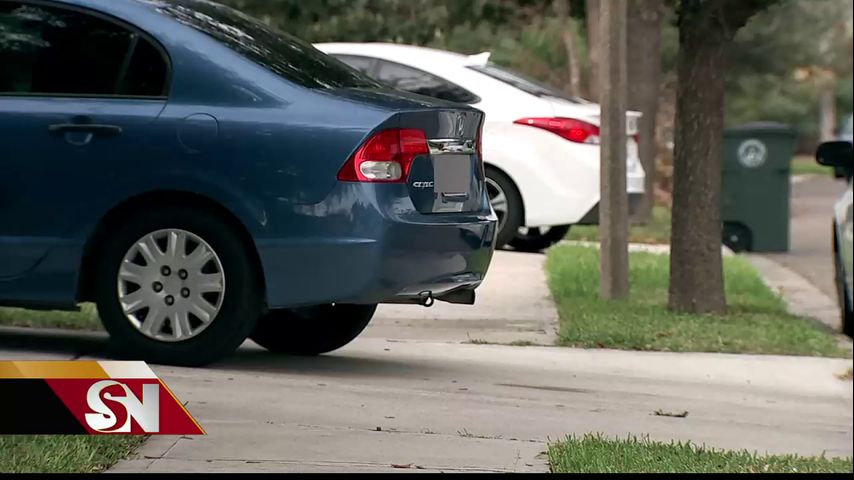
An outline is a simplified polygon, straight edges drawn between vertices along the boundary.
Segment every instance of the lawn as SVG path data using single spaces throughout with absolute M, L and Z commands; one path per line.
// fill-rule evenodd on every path
M 669 208 L 662 206 L 656 206 L 653 211 L 653 216 L 650 222 L 645 225 L 634 225 L 630 227 L 630 242 L 634 243 L 653 244 L 669 244 L 670 240 L 671 226 L 671 214 Z M 599 230 L 597 226 L 573 226 L 567 236 L 567 240 L 578 241 L 584 241 L 599 242 Z
M 561 318 L 559 343 L 564 346 L 654 351 L 743 353 L 839 357 L 848 358 L 851 354 L 840 347 L 834 334 L 813 324 L 810 320 L 788 314 L 783 300 L 766 286 L 754 268 L 744 259 L 737 257 L 725 257 L 726 292 L 730 307 L 729 313 L 722 316 L 671 313 L 666 307 L 669 271 L 669 256 L 649 253 L 632 252 L 630 273 L 631 295 L 628 301 L 603 301 L 598 297 L 599 279 L 599 253 L 597 248 L 571 245 L 561 245 L 549 251 L 547 261 L 548 281 Z
M 632 437 L 622 440 L 612 440 L 599 435 L 587 435 L 582 438 L 571 437 L 562 442 L 551 444 L 548 453 L 552 473 L 848 473 L 852 473 L 852 458 L 803 457 L 791 455 L 783 456 L 762 456 L 745 451 L 726 451 L 710 449 L 687 443 L 663 443 Z
M 817 175 L 832 176 L 834 172 L 832 168 L 822 166 L 817 163 L 814 157 L 810 156 L 805 156 L 801 155 L 794 158 L 791 163 L 791 176 L 804 175 Z
M 0 436 L 0 473 L 77 473 L 100 472 L 127 456 L 144 441 L 144 437 L 136 436 L 35 436 L 25 435 L 15 436 Z M 96 330 L 102 328 L 93 305 L 85 304 L 79 312 L 51 312 L 14 309 L 0 309 L 0 325 L 85 330 Z
M 103 471 L 130 454 L 144 442 L 145 436 L 44 436 L 22 435 L 20 436 L 0 436 L 0 473 L 90 473 Z
M 24 327 L 55 328 L 78 330 L 98 330 L 102 328 L 95 306 L 91 304 L 84 304 L 79 312 L 38 311 L 8 308 L 0 308 L 0 325 Z

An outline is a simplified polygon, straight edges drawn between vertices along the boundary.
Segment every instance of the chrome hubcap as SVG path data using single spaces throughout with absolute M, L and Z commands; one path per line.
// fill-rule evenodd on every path
M 118 276 L 118 294 L 121 307 L 128 321 L 145 336 L 159 341 L 170 342 L 186 341 L 198 335 L 213 322 L 221 309 L 225 291 L 225 278 L 221 261 L 210 245 L 199 237 L 189 232 L 176 229 L 168 229 L 155 232 L 140 238 L 128 251 L 122 261 Z
M 507 195 L 497 182 L 489 178 L 485 180 L 490 203 L 498 218 L 498 231 L 503 230 L 506 223 L 508 210 L 509 209 Z

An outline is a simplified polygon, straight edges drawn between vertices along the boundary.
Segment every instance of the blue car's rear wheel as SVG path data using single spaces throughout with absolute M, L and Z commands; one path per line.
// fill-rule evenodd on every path
M 368 325 L 376 310 L 377 305 L 345 305 L 335 304 L 285 310 L 270 311 L 259 320 L 250 338 L 261 346 L 273 352 L 295 355 L 312 356 L 334 351 L 346 345 L 356 338 Z
M 165 364 L 196 366 L 213 362 L 233 352 L 248 336 L 260 315 L 261 287 L 247 248 L 229 225 L 215 214 L 200 208 L 173 207 L 134 212 L 122 223 L 110 231 L 99 251 L 95 283 L 96 302 L 103 323 L 122 356 Z

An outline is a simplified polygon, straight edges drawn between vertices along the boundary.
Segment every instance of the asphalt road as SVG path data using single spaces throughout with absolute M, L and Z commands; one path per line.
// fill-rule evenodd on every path
M 782 254 L 765 254 L 764 256 L 779 263 L 803 276 L 825 294 L 835 300 L 836 292 L 834 281 L 832 250 L 832 223 L 833 207 L 847 187 L 844 183 L 829 176 L 810 176 L 795 181 L 792 192 L 791 247 L 790 252 Z

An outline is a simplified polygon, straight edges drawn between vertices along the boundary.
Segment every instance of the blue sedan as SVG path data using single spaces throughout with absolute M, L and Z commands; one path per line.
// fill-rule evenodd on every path
M 390 90 L 297 39 L 227 7 L 199 0 L 2 0 L 0 10 L 0 305 L 73 311 L 80 302 L 94 302 L 114 344 L 128 357 L 179 365 L 204 365 L 231 353 L 248 337 L 271 351 L 307 355 L 326 353 L 348 344 L 367 326 L 379 303 L 471 303 L 492 259 L 497 220 L 487 201 L 479 144 L 484 114 L 472 108 Z

